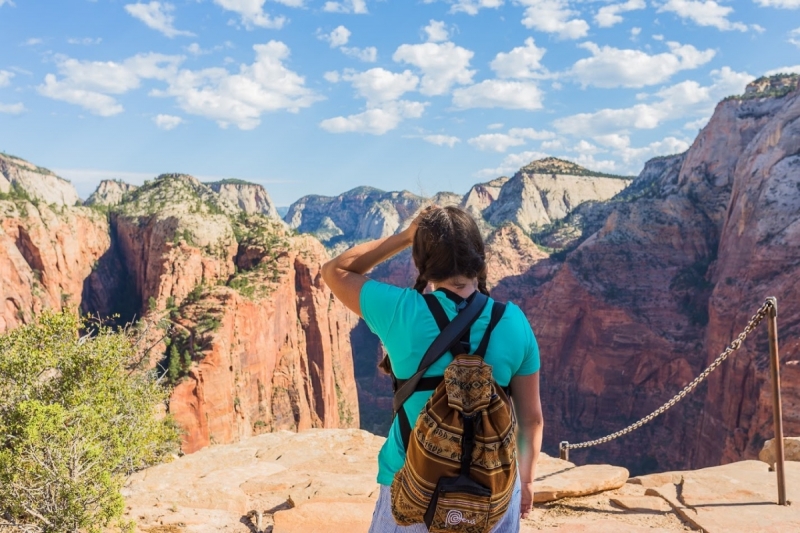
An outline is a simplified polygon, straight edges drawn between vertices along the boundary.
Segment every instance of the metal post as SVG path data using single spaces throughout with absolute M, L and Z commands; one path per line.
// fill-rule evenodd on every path
M 569 445 L 568 441 L 562 441 L 559 445 L 559 451 L 560 459 L 562 460 L 569 461 L 569 450 L 568 445 Z
M 785 460 L 780 389 L 779 356 L 777 326 L 777 301 L 776 297 L 770 297 L 771 305 L 768 319 L 771 377 L 773 392 L 773 416 L 775 437 L 774 438 L 775 461 L 778 485 L 778 504 L 783 506 L 787 504 L 785 477 Z

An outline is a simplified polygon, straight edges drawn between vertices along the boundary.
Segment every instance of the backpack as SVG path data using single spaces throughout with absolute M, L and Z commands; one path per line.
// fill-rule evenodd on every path
M 492 331 L 502 316 L 506 306 L 497 302 L 493 304 L 489 325 L 475 353 L 469 354 L 469 328 L 486 306 L 489 298 L 476 292 L 460 306 L 460 313 L 450 322 L 435 295 L 425 295 L 425 299 L 441 331 L 424 355 L 416 373 L 408 381 L 395 380 L 394 409 L 406 449 L 406 463 L 395 475 L 391 488 L 392 513 L 398 525 L 409 525 L 424 522 L 430 531 L 436 533 L 488 533 L 508 510 L 517 474 L 515 427 L 516 423 L 507 392 L 493 380 L 491 366 L 485 363 L 484 357 Z M 403 403 L 418 390 L 434 390 L 432 395 L 419 415 L 412 430 Z M 443 377 L 422 377 L 426 370 L 449 350 L 455 358 L 445 370 Z

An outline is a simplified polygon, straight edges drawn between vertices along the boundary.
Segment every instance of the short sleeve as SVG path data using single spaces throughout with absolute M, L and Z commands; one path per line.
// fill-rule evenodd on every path
M 374 280 L 369 280 L 361 287 L 360 298 L 360 307 L 362 316 L 370 330 L 378 336 L 383 341 L 387 338 L 389 330 L 396 314 L 405 290 L 389 284 L 378 282 Z
M 515 375 L 525 376 L 533 374 L 539 371 L 540 367 L 540 356 L 538 344 L 532 329 L 523 312 L 518 307 L 516 315 L 519 317 L 520 322 L 519 326 L 520 330 L 524 332 L 524 354 L 522 362 Z

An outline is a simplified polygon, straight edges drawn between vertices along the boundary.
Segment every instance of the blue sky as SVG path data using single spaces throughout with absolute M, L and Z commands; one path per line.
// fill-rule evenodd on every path
M 568 158 L 595 170 L 636 175 L 649 157 L 686 150 L 723 96 L 742 92 L 749 79 L 775 71 L 800 71 L 800 0 L 339 0 L 172 0 L 168 2 L 117 0 L 0 0 L 0 149 L 52 169 L 72 180 L 85 198 L 101 178 L 116 177 L 137 183 L 163 172 L 186 172 L 208 180 L 234 176 L 264 184 L 278 205 L 287 205 L 304 194 L 336 194 L 359 185 L 432 194 L 443 189 L 464 193 L 472 184 L 514 171 L 531 160 L 548 155 Z

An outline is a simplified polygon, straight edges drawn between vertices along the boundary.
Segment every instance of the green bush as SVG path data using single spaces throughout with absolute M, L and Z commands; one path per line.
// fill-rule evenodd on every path
M 136 358 L 133 335 L 130 331 L 117 332 L 105 327 L 89 326 L 70 313 L 45 312 L 33 323 L 14 330 L 0 338 L 0 529 L 10 526 L 12 530 L 36 532 L 97 532 L 107 525 L 121 522 L 124 504 L 120 491 L 126 475 L 162 460 L 171 452 L 177 451 L 178 431 L 170 419 L 156 417 L 156 406 L 166 399 L 166 390 L 155 382 L 153 374 L 133 371 Z M 92 336 L 79 337 L 79 330 L 92 329 Z

